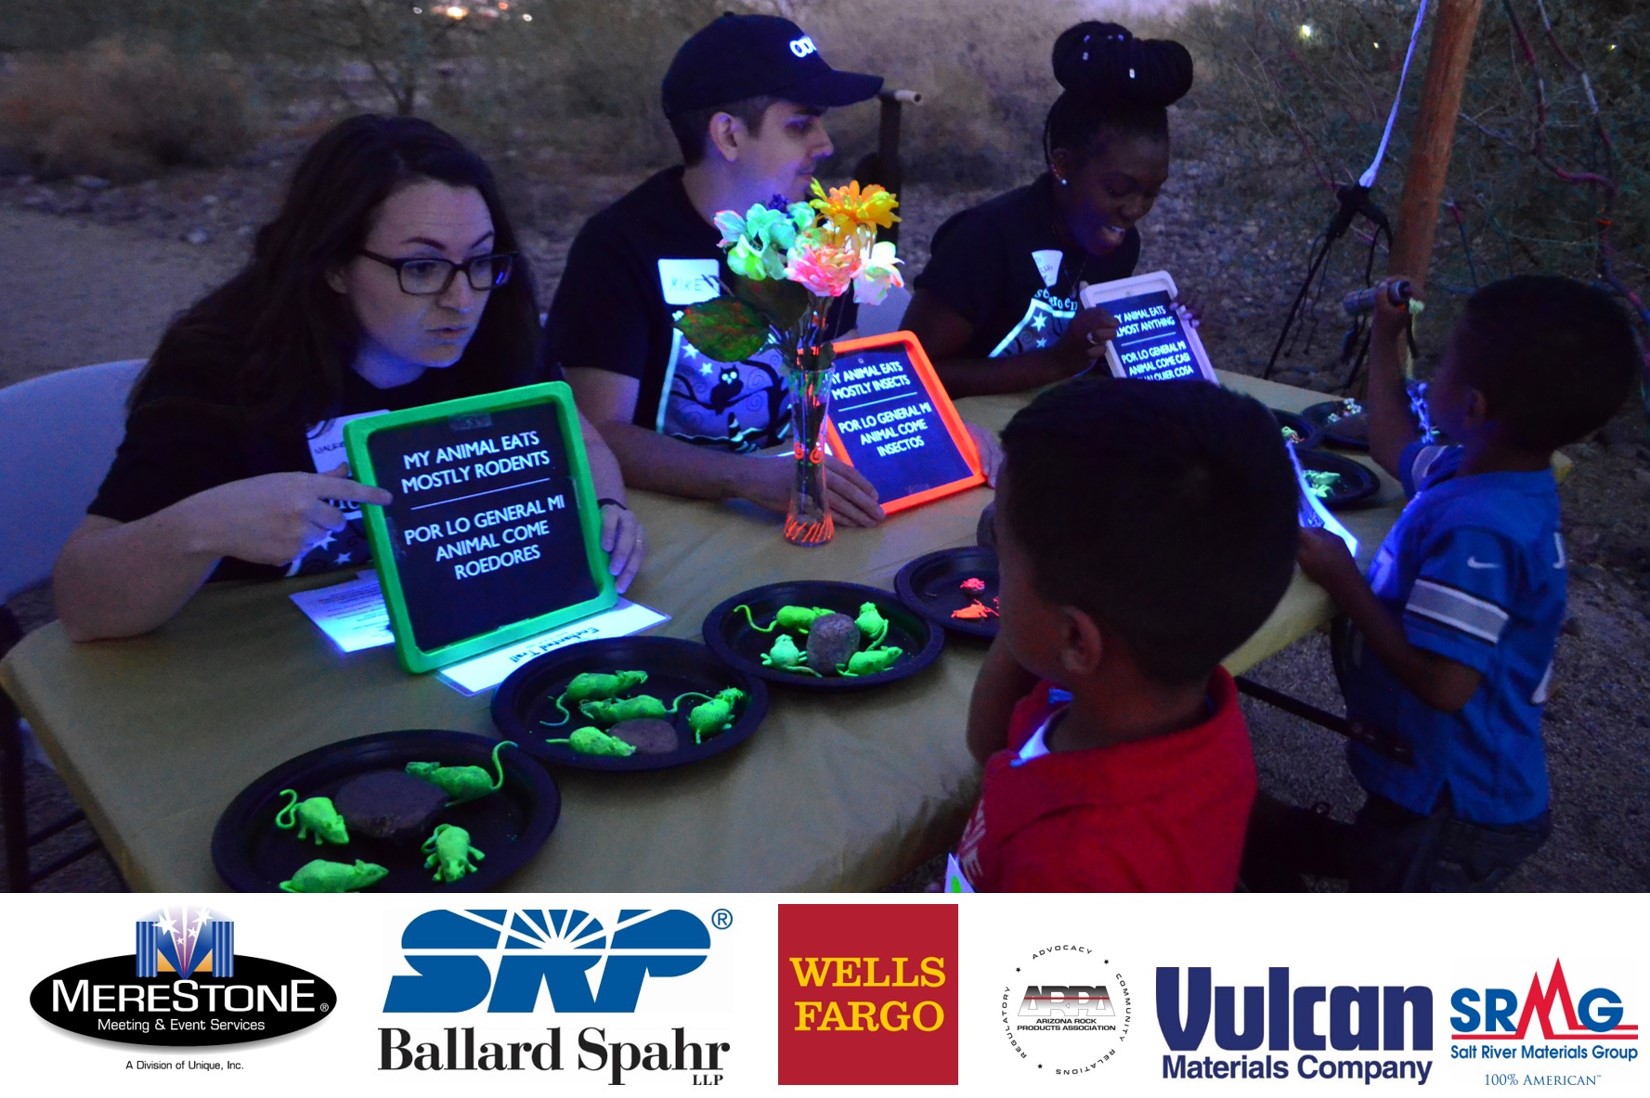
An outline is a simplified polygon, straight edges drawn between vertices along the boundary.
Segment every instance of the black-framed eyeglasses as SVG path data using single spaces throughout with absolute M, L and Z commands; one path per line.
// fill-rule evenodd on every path
M 400 289 L 407 294 L 423 296 L 439 295 L 446 292 L 458 272 L 463 271 L 470 286 L 477 291 L 488 291 L 503 286 L 509 281 L 517 253 L 498 253 L 471 258 L 460 264 L 443 258 L 427 257 L 396 259 L 362 249 L 358 254 L 395 269 Z

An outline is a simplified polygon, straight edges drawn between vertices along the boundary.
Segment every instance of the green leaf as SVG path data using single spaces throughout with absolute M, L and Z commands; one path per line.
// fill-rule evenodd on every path
M 694 346 L 720 362 L 739 362 L 758 352 L 769 339 L 769 325 L 754 307 L 734 297 L 721 297 L 688 307 L 674 324 Z
M 733 281 L 733 289 L 738 298 L 758 310 L 773 326 L 783 330 L 793 328 L 809 305 L 808 291 L 801 284 L 787 279 L 773 280 L 753 280 L 735 275 Z

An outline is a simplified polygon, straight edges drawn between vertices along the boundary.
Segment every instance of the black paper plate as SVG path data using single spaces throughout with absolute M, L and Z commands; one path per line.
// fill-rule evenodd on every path
M 994 638 L 999 630 L 996 616 L 981 619 L 954 618 L 954 612 L 971 606 L 975 600 L 994 610 L 999 588 L 998 562 L 995 552 L 989 548 L 970 546 L 937 551 L 915 559 L 900 569 L 895 582 L 897 592 L 905 603 L 929 620 L 952 632 L 973 637 Z M 973 591 L 962 589 L 963 582 L 974 579 L 985 582 L 984 590 Z
M 1342 400 L 1331 400 L 1312 405 L 1303 410 L 1300 414 L 1307 422 L 1321 430 L 1321 442 L 1349 449 L 1367 451 L 1369 446 L 1367 407 L 1363 414 L 1355 418 L 1350 425 L 1343 421 L 1328 423 L 1328 417 L 1341 411 L 1343 407 Z
M 1331 495 L 1323 500 L 1324 506 L 1332 511 L 1354 506 L 1374 495 L 1380 485 L 1377 475 L 1366 466 L 1350 458 L 1320 450 L 1297 451 L 1303 469 L 1341 474 L 1341 480 L 1337 482 Z
M 705 620 L 702 631 L 707 645 L 720 659 L 755 676 L 798 689 L 830 691 L 866 689 L 916 675 L 935 661 L 944 645 L 944 634 L 887 590 L 863 585 L 825 581 L 793 581 L 766 585 L 740 593 L 713 608 Z M 795 605 L 829 608 L 857 618 L 861 603 L 872 601 L 890 624 L 885 643 L 903 648 L 903 655 L 885 672 L 852 678 L 798 674 L 762 666 L 761 660 L 777 636 L 752 629 L 743 612 L 733 613 L 734 606 L 748 604 L 756 621 L 769 623 L 782 606 Z
M 1322 427 L 1313 423 L 1300 413 L 1271 408 L 1269 410 L 1282 428 L 1291 428 L 1301 437 L 1296 443 L 1297 449 L 1307 449 L 1315 446 L 1322 440 Z
M 506 748 L 500 755 L 505 785 L 495 794 L 445 809 L 435 819 L 469 829 L 474 847 L 486 854 L 475 871 L 453 883 L 436 883 L 424 865 L 423 839 L 383 840 L 355 835 L 347 846 L 317 845 L 274 827 L 274 816 L 289 801 L 278 793 L 290 787 L 302 798 L 334 795 L 349 779 L 377 770 L 399 771 L 412 761 L 437 761 L 446 766 L 478 765 L 492 772 L 492 752 L 498 741 L 486 736 L 447 730 L 405 730 L 379 733 L 328 745 L 282 763 L 250 784 L 231 803 L 217 822 L 212 841 L 213 864 L 224 881 L 240 891 L 272 891 L 314 858 L 353 863 L 357 859 L 386 866 L 390 874 L 370 890 L 379 892 L 484 891 L 495 889 L 540 849 L 558 821 L 562 801 L 556 785 L 545 769 L 518 749 Z
M 679 639 L 634 636 L 594 640 L 546 653 L 517 668 L 495 691 L 491 713 L 498 729 L 534 756 L 553 764 L 598 771 L 650 771 L 694 763 L 724 753 L 752 736 L 767 713 L 768 701 L 766 686 L 738 668 L 727 666 L 702 645 Z M 554 703 L 574 677 L 585 672 L 612 673 L 622 670 L 647 671 L 648 681 L 620 696 L 650 694 L 668 703 L 689 690 L 710 695 L 732 686 L 748 695 L 738 706 L 733 728 L 696 744 L 687 722 L 688 713 L 700 700 L 684 701 L 671 721 L 677 729 L 680 747 L 667 755 L 637 752 L 627 757 L 600 756 L 574 751 L 569 745 L 546 743 L 594 722 L 585 719 L 574 703 L 566 705 L 572 718 L 557 727 L 545 727 L 541 721 L 562 719 Z

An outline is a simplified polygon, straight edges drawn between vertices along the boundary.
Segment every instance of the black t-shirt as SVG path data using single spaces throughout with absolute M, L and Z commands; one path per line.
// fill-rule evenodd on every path
M 683 185 L 682 166 L 659 172 L 587 222 L 574 240 L 547 320 L 547 347 L 550 362 L 562 368 L 604 369 L 638 379 L 639 391 L 633 418 L 634 424 L 684 441 L 744 453 L 769 446 L 788 438 L 790 396 L 772 346 L 739 363 L 718 362 L 688 342 L 672 325 L 684 306 L 718 296 L 718 283 L 731 280 L 717 229 L 705 222 L 691 204 Z M 836 337 L 857 324 L 857 309 L 847 294 L 832 306 L 829 335 Z
M 245 419 L 217 409 L 234 405 L 237 396 L 227 360 L 191 354 L 187 360 L 155 377 L 141 404 L 129 413 L 125 434 L 110 469 L 87 513 L 126 523 L 144 518 L 199 492 L 234 481 L 272 473 L 317 471 L 308 440 L 323 424 L 306 425 L 293 418 Z M 349 370 L 336 416 L 405 409 L 466 395 L 461 364 L 442 369 L 428 369 L 409 385 L 379 390 Z M 370 553 L 357 510 L 347 525 L 290 566 L 269 566 L 226 556 L 214 572 L 211 579 L 260 579 L 370 565 Z
M 960 354 L 966 358 L 1006 357 L 1050 346 L 1061 337 L 1078 308 L 1076 284 L 1107 282 L 1132 275 L 1141 250 L 1138 231 L 1130 227 L 1120 248 L 1098 259 L 1080 251 L 1066 251 L 1056 235 L 1051 176 L 1045 174 L 1030 185 L 1007 193 L 949 218 L 934 235 L 930 262 L 914 282 L 915 288 L 933 293 L 974 326 L 973 337 Z

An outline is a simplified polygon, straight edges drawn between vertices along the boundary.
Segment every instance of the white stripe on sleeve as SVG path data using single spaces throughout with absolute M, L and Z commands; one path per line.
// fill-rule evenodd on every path
M 1507 612 L 1492 603 L 1455 588 L 1424 579 L 1417 579 L 1405 608 L 1407 612 L 1436 621 L 1493 644 L 1497 643 L 1509 616 Z

